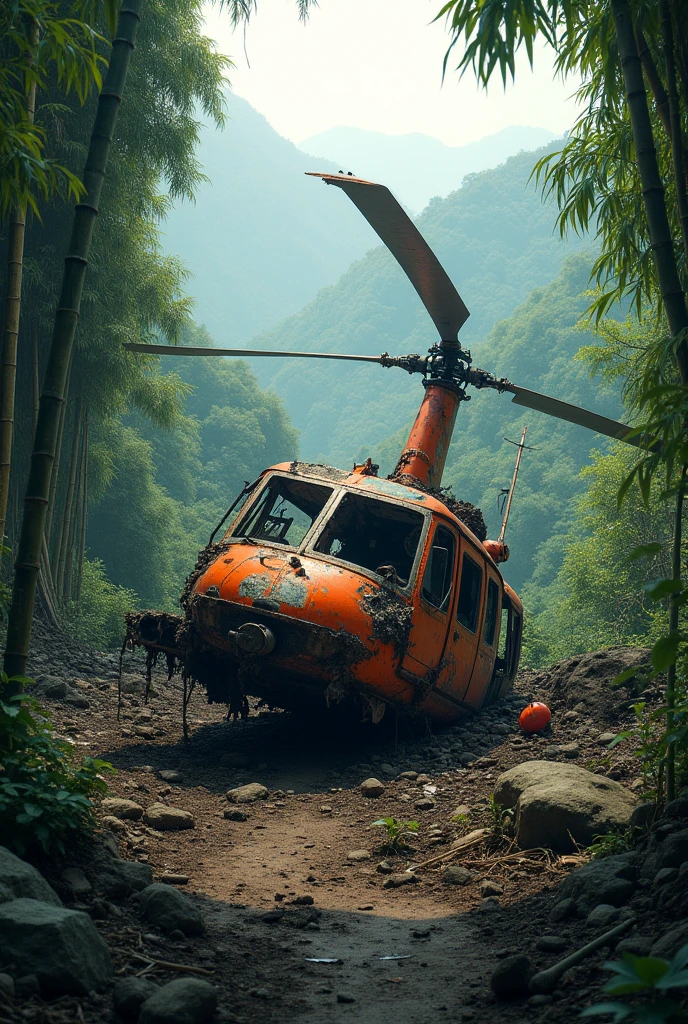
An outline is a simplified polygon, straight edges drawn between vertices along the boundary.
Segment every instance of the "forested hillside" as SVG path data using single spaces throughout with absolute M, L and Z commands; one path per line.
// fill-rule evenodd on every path
M 210 124 L 201 127 L 196 155 L 207 179 L 197 187 L 195 203 L 178 199 L 170 209 L 165 222 L 163 242 L 166 251 L 181 256 L 191 275 L 186 288 L 195 301 L 196 317 L 222 346 L 237 344 L 303 307 L 322 287 L 333 282 L 378 239 L 355 210 L 342 204 L 333 206 L 321 183 L 304 175 L 308 171 L 336 172 L 340 167 L 324 159 L 307 156 L 279 134 L 244 100 L 228 90 L 224 96 L 228 116 L 222 133 Z
M 400 201 L 416 212 L 421 212 L 433 196 L 444 197 L 456 190 L 466 175 L 497 166 L 522 150 L 533 150 L 550 142 L 554 137 L 551 131 L 534 127 L 510 126 L 496 133 L 460 146 L 448 146 L 436 139 L 419 133 L 394 135 L 340 125 L 299 142 L 299 148 L 306 153 L 332 161 L 340 168 L 352 171 L 361 177 L 388 185 Z

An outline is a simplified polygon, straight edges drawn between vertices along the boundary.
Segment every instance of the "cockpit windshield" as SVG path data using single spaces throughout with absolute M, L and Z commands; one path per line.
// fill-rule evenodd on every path
M 270 480 L 247 511 L 241 515 L 231 529 L 229 537 L 244 537 L 258 541 L 296 547 L 300 544 L 329 499 L 333 492 L 332 488 L 300 479 L 292 479 L 275 475 Z
M 391 502 L 347 492 L 333 510 L 314 546 L 314 551 L 343 560 L 385 577 L 400 588 L 405 588 L 410 581 L 424 522 L 423 514 Z

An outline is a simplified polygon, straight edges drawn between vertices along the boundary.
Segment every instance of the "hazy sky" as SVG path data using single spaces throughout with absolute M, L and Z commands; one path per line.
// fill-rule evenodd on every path
M 451 145 L 461 145 L 512 125 L 540 126 L 560 134 L 570 126 L 574 116 L 573 83 L 553 81 L 550 58 L 545 49 L 536 54 L 534 74 L 524 60 L 515 85 L 504 90 L 498 78 L 487 94 L 476 87 L 473 77 L 467 73 L 461 81 L 453 71 L 441 85 L 442 62 L 448 38 L 444 23 L 429 24 L 442 5 L 441 0 L 321 0 L 306 25 L 299 23 L 295 0 L 259 0 L 259 11 L 245 32 L 248 65 L 244 53 L 244 32 L 231 33 L 227 15 L 217 6 L 207 8 L 207 34 L 217 41 L 220 50 L 236 61 L 230 78 L 235 91 L 259 110 L 279 133 L 296 142 L 340 124 L 394 134 L 420 131 Z

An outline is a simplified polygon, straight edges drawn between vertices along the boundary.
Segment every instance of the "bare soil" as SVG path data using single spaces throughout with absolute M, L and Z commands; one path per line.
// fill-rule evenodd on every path
M 84 753 L 104 757 L 118 769 L 110 784 L 111 793 L 147 805 L 160 801 L 192 812 L 196 827 L 182 832 L 156 832 L 140 822 L 123 822 L 116 836 L 124 856 L 149 863 L 157 877 L 171 872 L 189 877 L 181 888 L 201 904 L 208 930 L 202 939 L 175 942 L 143 931 L 132 900 L 96 923 L 112 946 L 120 975 L 145 969 L 141 955 L 207 970 L 222 992 L 217 1020 L 253 1024 L 280 1020 L 309 1021 L 320 1024 L 350 1020 L 369 1024 L 394 1018 L 398 1024 L 429 1024 L 438 1021 L 570 1021 L 597 998 L 606 977 L 600 968 L 610 951 L 603 950 L 570 975 L 549 1004 L 498 1003 L 489 991 L 489 976 L 501 957 L 523 951 L 541 970 L 562 957 L 536 950 L 537 939 L 550 932 L 567 940 L 567 954 L 591 939 L 580 920 L 552 926 L 547 918 L 559 884 L 571 867 L 554 858 L 485 868 L 474 863 L 475 880 L 466 886 L 447 885 L 439 864 L 419 868 L 416 883 L 389 889 L 376 865 L 387 858 L 398 872 L 444 853 L 458 836 L 494 824 L 487 801 L 500 772 L 527 759 L 569 760 L 639 790 L 642 786 L 628 741 L 609 751 L 598 736 L 631 723 L 633 694 L 607 686 L 620 669 L 646 659 L 646 652 L 624 652 L 581 659 L 548 674 L 522 673 L 514 698 L 450 731 L 433 736 L 423 728 L 392 722 L 355 730 L 338 727 L 335 718 L 309 722 L 284 712 L 255 709 L 247 722 L 226 722 L 222 706 L 207 706 L 203 692 L 194 693 L 189 710 L 190 740 L 184 744 L 181 726 L 181 685 L 158 674 L 147 707 L 140 695 L 123 695 L 119 722 L 114 661 L 79 662 L 79 651 L 61 649 L 62 673 L 85 694 L 91 707 L 82 710 L 47 701 L 60 732 L 70 737 Z M 108 1018 L 109 1002 L 105 996 L 44 1007 L 34 998 L 11 1019 L 99 1022 Z M 385 832 L 372 823 L 385 815 L 420 824 L 405 856 L 387 857 L 381 847 Z M 517 726 L 518 711 L 532 697 L 546 698 L 553 712 L 552 725 L 543 736 L 524 739 Z M 248 782 L 260 782 L 270 789 L 267 800 L 239 807 L 229 803 L 225 791 Z M 375 800 L 362 797 L 358 786 L 371 775 L 385 782 L 385 792 Z M 467 765 L 450 745 L 458 735 L 464 753 L 480 743 L 480 756 Z M 504 889 L 500 896 L 484 899 L 478 884 L 487 877 Z M 427 775 L 427 782 L 395 778 L 403 770 Z M 157 772 L 178 770 L 181 782 L 164 783 Z M 127 673 L 141 673 L 141 660 L 128 655 Z M 244 810 L 245 821 L 226 820 L 225 810 Z M 370 860 L 352 861 L 350 852 L 369 850 Z M 157 968 L 151 977 L 167 981 L 176 974 Z M 556 752 L 560 745 L 574 743 L 576 751 Z M 419 798 L 431 802 L 427 810 L 414 807 Z M 51 866 L 57 883 L 62 865 Z

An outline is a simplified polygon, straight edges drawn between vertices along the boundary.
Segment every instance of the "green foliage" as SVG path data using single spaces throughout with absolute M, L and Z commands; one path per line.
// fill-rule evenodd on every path
M 386 832 L 386 841 L 384 845 L 384 852 L 391 854 L 397 854 L 402 852 L 408 848 L 408 840 L 419 831 L 419 823 L 415 821 L 404 822 L 399 820 L 394 817 L 387 817 L 379 819 L 372 823 L 375 826 L 384 828 Z
M 513 813 L 511 809 L 503 807 L 496 800 L 494 794 L 489 794 L 487 801 L 487 808 L 490 818 L 490 825 L 491 837 L 494 842 L 501 843 L 505 836 L 505 832 L 513 817 Z
M 688 945 L 684 945 L 670 962 L 656 957 L 639 957 L 625 952 L 621 961 L 606 962 L 604 968 L 617 975 L 604 986 L 604 993 L 617 996 L 641 994 L 648 994 L 652 1001 L 636 1005 L 611 1001 L 597 1004 L 587 1008 L 581 1013 L 581 1017 L 612 1015 L 614 1024 L 624 1021 L 634 1021 L 638 1024 L 678 1024 L 686 1019 L 681 1005 L 677 1001 L 661 996 L 665 992 L 688 987 Z
M 3 842 L 21 856 L 40 846 L 46 853 L 65 852 L 66 845 L 94 826 L 92 797 L 107 792 L 103 774 L 113 770 L 106 762 L 89 758 L 79 761 L 70 743 L 55 736 L 48 714 L 26 693 L 4 696 L 0 690 L 0 818 L 3 823 Z M 0 688 L 8 683 L 7 675 L 1 674 Z M 14 679 L 24 684 L 32 681 Z
M 102 561 L 86 559 L 84 561 L 80 604 L 70 609 L 65 628 L 75 639 L 98 650 L 117 650 L 121 647 L 123 632 L 124 615 L 138 606 L 139 600 L 135 592 L 114 584 L 108 579 Z
M 595 835 L 588 849 L 592 859 L 602 859 L 609 856 L 625 853 L 630 849 L 632 837 L 630 830 L 624 832 L 617 830 L 605 834 Z

